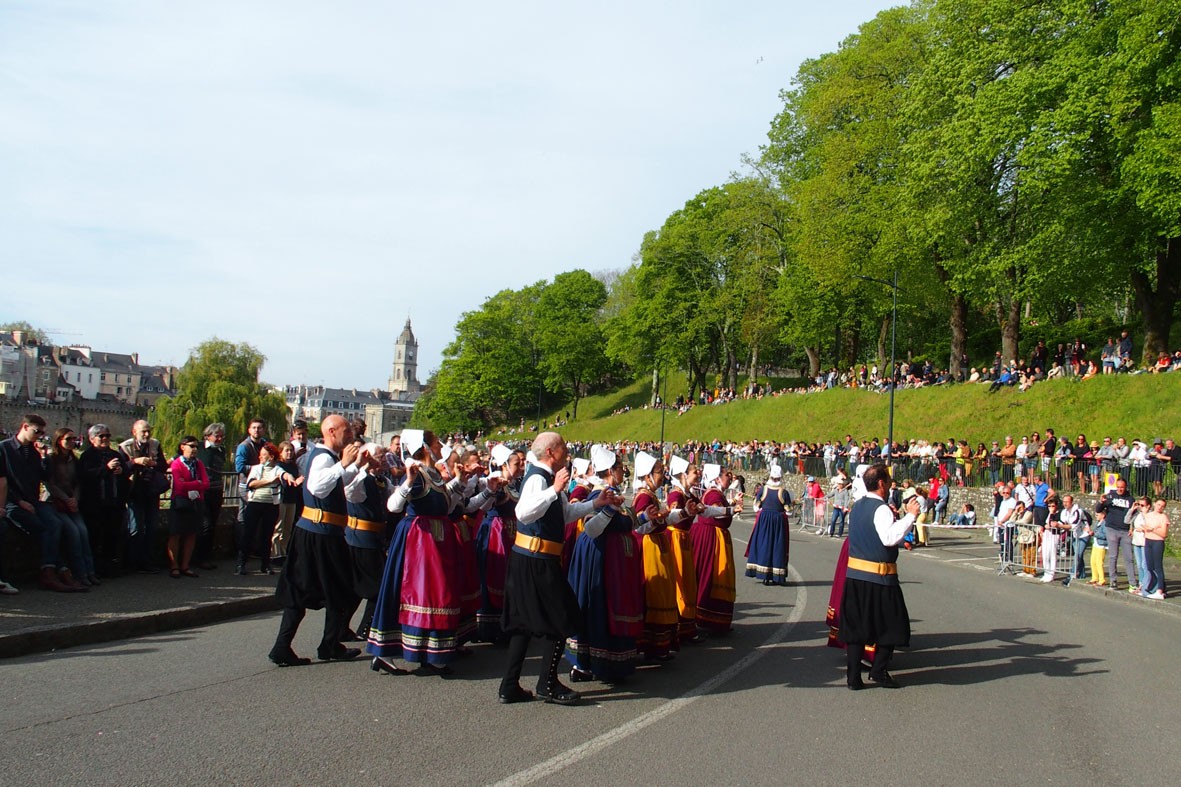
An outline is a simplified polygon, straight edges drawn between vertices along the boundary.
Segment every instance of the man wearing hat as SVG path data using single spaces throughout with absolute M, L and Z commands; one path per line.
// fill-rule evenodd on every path
M 891 485 L 890 470 L 883 464 L 871 466 L 864 474 L 867 495 L 852 506 L 849 519 L 848 558 L 843 597 L 841 601 L 839 638 L 846 644 L 848 689 L 862 690 L 861 663 L 867 644 L 877 644 L 869 675 L 871 681 L 886 688 L 900 688 L 887 670 L 895 647 L 910 645 L 910 621 L 897 574 L 898 545 L 913 525 L 920 508 L 917 496 L 909 492 L 903 495 L 903 504 L 906 514 L 896 521 L 885 500 Z
M 518 526 L 509 560 L 505 586 L 505 605 L 502 620 L 504 631 L 510 635 L 506 668 L 499 691 L 500 703 L 513 703 L 532 700 L 534 694 L 520 687 L 519 679 L 530 640 L 534 635 L 543 639 L 543 661 L 536 694 L 547 702 L 571 706 L 580 700 L 580 695 L 559 682 L 557 674 L 566 638 L 579 630 L 581 616 L 577 600 L 562 570 L 560 560 L 566 523 L 606 506 L 620 507 L 624 499 L 607 489 L 592 501 L 571 504 L 565 491 L 571 474 L 567 468 L 568 450 L 564 439 L 557 432 L 542 432 L 532 442 L 532 461 L 526 472 L 516 510 Z

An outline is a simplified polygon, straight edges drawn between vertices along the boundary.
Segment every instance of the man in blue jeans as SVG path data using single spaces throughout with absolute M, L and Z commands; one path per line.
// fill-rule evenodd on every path
M 1069 585 L 1073 580 L 1086 580 L 1086 550 L 1090 541 L 1087 530 L 1090 521 L 1088 515 L 1082 509 L 1075 505 L 1072 495 L 1067 494 L 1062 497 L 1062 506 L 1059 516 L 1059 520 L 1063 528 L 1070 527 L 1069 536 L 1073 539 L 1074 551 L 1074 562 L 1073 571 L 1065 584 Z
M 71 592 L 77 589 L 73 582 L 65 583 L 58 574 L 60 559 L 61 526 L 56 516 L 45 516 L 40 512 L 49 506 L 40 502 L 40 487 L 43 479 L 42 456 L 35 443 L 46 435 L 46 421 L 36 414 L 27 414 L 13 437 L 0 442 L 0 464 L 3 468 L 0 474 L 6 478 L 7 495 L 3 503 L 7 520 L 0 520 L 0 543 L 5 535 L 6 521 L 10 521 L 18 528 L 38 540 L 41 552 L 41 566 L 38 579 L 41 587 L 58 592 Z

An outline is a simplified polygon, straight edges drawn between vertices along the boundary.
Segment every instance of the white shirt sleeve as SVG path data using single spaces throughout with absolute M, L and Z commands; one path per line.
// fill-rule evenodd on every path
M 523 485 L 516 509 L 517 520 L 527 524 L 537 521 L 554 502 L 558 496 L 551 484 L 547 484 L 543 475 L 533 475 L 528 478 Z M 594 509 L 593 501 L 588 501 L 573 503 L 563 494 L 561 498 L 564 515 L 564 522 L 570 522 L 583 517 Z
M 603 506 L 596 514 L 585 521 L 583 527 L 584 531 L 592 538 L 596 538 L 602 534 L 612 519 L 614 514 L 613 509 L 608 506 Z
M 896 521 L 892 511 L 886 504 L 877 508 L 874 517 L 874 527 L 883 545 L 888 546 L 894 546 L 901 542 L 913 524 L 915 519 L 914 515 L 908 513 Z
M 410 489 L 409 481 L 407 480 L 397 486 L 387 500 L 387 509 L 392 513 L 399 513 L 403 512 L 409 499 Z
M 367 498 L 364 482 L 368 475 L 368 470 L 356 473 L 354 478 L 345 485 L 345 493 L 346 501 L 354 503 L 363 503 Z
M 355 463 L 347 468 L 342 468 L 338 459 L 331 452 L 324 451 L 316 455 L 308 468 L 306 484 L 309 492 L 315 497 L 324 498 L 332 489 L 338 480 L 343 480 L 346 485 L 357 475 L 358 469 Z

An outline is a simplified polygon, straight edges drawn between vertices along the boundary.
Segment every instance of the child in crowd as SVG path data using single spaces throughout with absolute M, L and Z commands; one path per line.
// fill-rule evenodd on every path
M 1092 579 L 1086 584 L 1101 587 L 1106 586 L 1106 578 L 1104 572 L 1107 548 L 1107 537 L 1105 525 L 1106 512 L 1097 512 L 1095 516 L 1094 524 L 1089 529 L 1092 541 L 1091 558 L 1091 565 Z

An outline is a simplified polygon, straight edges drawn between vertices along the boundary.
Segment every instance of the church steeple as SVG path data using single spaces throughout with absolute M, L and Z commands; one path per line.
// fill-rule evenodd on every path
M 395 394 L 408 394 L 414 397 L 421 392 L 421 387 L 416 375 L 418 345 L 411 327 L 411 321 L 408 317 L 401 333 L 396 339 L 393 366 L 388 385 L 388 392 Z M 399 398 L 408 398 L 403 396 Z

